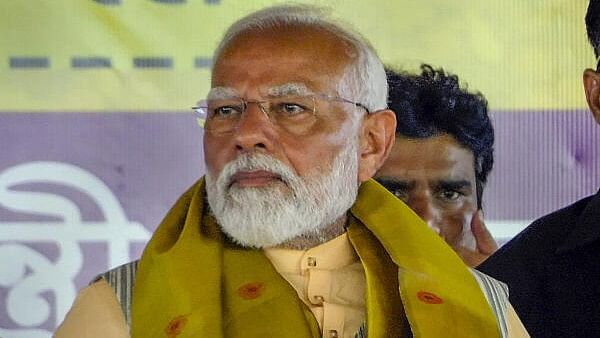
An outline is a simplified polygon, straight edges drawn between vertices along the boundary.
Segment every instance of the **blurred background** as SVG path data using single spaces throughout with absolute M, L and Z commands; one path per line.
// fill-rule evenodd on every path
M 78 290 L 100 272 L 139 257 L 146 241 L 176 198 L 204 173 L 202 133 L 189 109 L 208 92 L 213 50 L 226 27 L 241 16 L 277 1 L 237 0 L 7 0 L 0 2 L 0 338 L 48 338 L 68 310 Z M 600 131 L 587 111 L 581 78 L 584 68 L 596 68 L 593 53 L 586 41 L 584 19 L 587 0 L 480 0 L 458 1 L 439 0 L 303 1 L 332 8 L 332 15 L 351 24 L 371 41 L 386 64 L 415 72 L 423 61 L 457 74 L 471 90 L 480 91 L 488 98 L 496 131 L 495 164 L 484 198 L 485 219 L 497 240 L 503 244 L 535 218 L 595 192 L 600 185 Z

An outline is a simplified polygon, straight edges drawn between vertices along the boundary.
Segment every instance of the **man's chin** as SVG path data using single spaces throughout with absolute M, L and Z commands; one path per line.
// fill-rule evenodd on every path
M 238 229 L 233 229 L 222 226 L 222 231 L 230 240 L 239 245 L 246 248 L 258 249 L 262 249 L 276 247 L 288 242 L 298 236 L 290 233 L 282 234 L 271 234 L 267 235 L 263 234 L 259 235 L 254 231 L 243 232 Z

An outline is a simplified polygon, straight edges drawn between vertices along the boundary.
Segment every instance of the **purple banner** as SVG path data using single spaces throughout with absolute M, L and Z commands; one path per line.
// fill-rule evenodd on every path
M 498 220 L 532 220 L 570 204 L 576 200 L 595 193 L 600 187 L 600 129 L 588 111 L 538 111 L 536 112 L 510 112 L 494 113 L 492 117 L 496 135 L 495 152 L 495 163 L 484 198 L 484 207 L 487 219 Z
M 15 337 L 49 336 L 71 305 L 77 290 L 88 283 L 95 275 L 139 256 L 147 239 L 178 196 L 203 174 L 201 131 L 191 113 L 147 113 L 67 114 L 0 114 L 0 257 L 0 327 Z

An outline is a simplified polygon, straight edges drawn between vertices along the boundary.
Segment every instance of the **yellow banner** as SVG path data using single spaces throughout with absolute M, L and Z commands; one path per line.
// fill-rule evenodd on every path
M 226 27 L 242 15 L 276 1 L 186 0 L 11 0 L 0 3 L 0 111 L 173 111 L 186 110 L 207 93 L 212 52 Z M 580 75 L 585 67 L 595 67 L 593 54 L 587 43 L 583 18 L 587 4 L 587 0 L 477 0 L 459 1 L 437 0 L 399 0 L 339 1 L 312 1 L 308 3 L 332 7 L 334 16 L 352 24 L 371 41 L 386 63 L 414 70 L 424 61 L 456 73 L 472 89 L 484 92 L 494 110 L 568 109 L 585 107 Z

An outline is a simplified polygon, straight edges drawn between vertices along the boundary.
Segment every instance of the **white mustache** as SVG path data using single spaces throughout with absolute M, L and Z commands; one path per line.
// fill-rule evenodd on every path
M 240 172 L 245 172 L 263 170 L 278 176 L 285 185 L 289 186 L 293 182 L 300 180 L 299 176 L 289 167 L 280 161 L 268 155 L 257 153 L 253 153 L 251 154 L 242 154 L 227 164 L 222 170 L 217 180 L 217 185 L 226 189 L 230 187 L 233 182 L 233 176 Z

